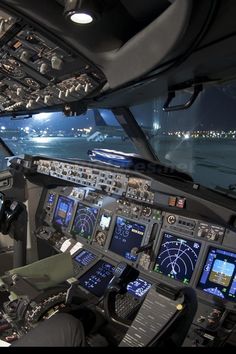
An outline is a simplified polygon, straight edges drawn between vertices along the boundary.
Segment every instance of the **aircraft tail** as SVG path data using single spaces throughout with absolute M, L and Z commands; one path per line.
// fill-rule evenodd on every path
M 94 109 L 94 117 L 96 126 L 107 126 L 107 124 L 101 114 L 98 109 Z

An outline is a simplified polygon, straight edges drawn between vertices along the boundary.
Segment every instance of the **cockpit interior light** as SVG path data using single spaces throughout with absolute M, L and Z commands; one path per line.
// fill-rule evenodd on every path
M 65 3 L 65 8 L 64 15 L 68 18 L 74 23 L 83 25 L 92 23 L 100 17 L 100 13 L 97 0 L 66 0 Z

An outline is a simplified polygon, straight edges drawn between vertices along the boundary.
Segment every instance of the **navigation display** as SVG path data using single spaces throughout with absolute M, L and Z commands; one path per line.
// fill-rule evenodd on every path
M 82 204 L 78 204 L 78 206 L 74 220 L 72 227 L 71 232 L 72 235 L 77 237 L 78 236 L 82 237 L 88 240 L 90 240 L 92 237 L 96 222 L 98 213 L 98 209 L 93 207 L 86 206 Z
M 54 223 L 61 226 L 66 227 L 68 226 L 72 216 L 73 206 L 74 206 L 74 202 L 73 200 L 63 196 L 59 196 L 53 219 L 53 223 Z
M 114 266 L 109 263 L 102 260 L 99 260 L 92 268 L 79 278 L 79 282 L 81 286 L 88 290 L 93 294 L 98 297 L 101 297 L 104 293 L 108 284 L 112 278 L 113 276 Z
M 136 297 L 137 298 L 142 298 L 148 291 L 151 287 L 152 284 L 140 278 L 137 278 L 135 281 L 128 283 L 127 288 L 128 293 L 129 293 Z
M 135 252 L 140 246 L 142 242 L 143 237 L 145 230 L 145 226 L 139 224 L 125 219 L 121 217 L 117 217 L 115 227 L 109 248 L 109 250 L 119 255 L 120 255 L 129 260 L 134 261 L 138 258 Z
M 180 281 L 185 284 L 189 283 L 196 265 L 201 246 L 199 242 L 188 240 L 168 233 L 164 233 L 154 268 L 154 271 L 169 277 L 170 278 Z
M 78 263 L 83 266 L 86 266 L 90 264 L 96 257 L 96 255 L 91 252 L 86 250 L 82 250 L 81 252 L 74 257 L 74 260 Z
M 236 301 L 236 253 L 224 250 L 211 247 L 209 250 L 198 285 L 197 287 L 201 289 L 206 292 L 219 297 L 223 299 L 227 299 L 231 301 Z

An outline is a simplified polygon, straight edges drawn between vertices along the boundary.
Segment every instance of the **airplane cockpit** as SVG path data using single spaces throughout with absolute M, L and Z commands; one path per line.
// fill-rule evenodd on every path
M 236 101 L 236 22 L 236 2 L 231 0 L 56 0 L 35 2 L 27 0 L 2 0 L 0 6 L 0 283 L 0 347 L 30 346 L 93 347 L 159 347 L 163 348 L 198 347 L 224 347 L 229 349 L 236 346 L 236 127 L 235 123 Z M 74 331 L 80 335 L 79 341 L 71 341 Z

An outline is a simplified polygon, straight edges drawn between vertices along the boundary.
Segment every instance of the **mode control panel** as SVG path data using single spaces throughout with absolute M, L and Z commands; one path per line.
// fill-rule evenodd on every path
M 155 220 L 160 222 L 162 218 L 162 212 L 158 209 L 157 209 L 147 206 L 129 201 L 125 199 L 118 199 L 117 202 L 117 206 L 116 210 L 117 214 L 133 218 L 134 219 L 142 219 L 146 221 L 148 221 Z
M 137 178 L 131 177 L 128 182 L 127 197 L 138 200 L 139 201 L 150 203 L 152 204 L 154 201 L 154 194 L 151 190 L 151 181 L 140 178 Z

